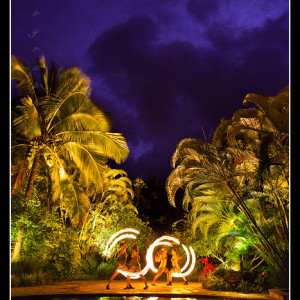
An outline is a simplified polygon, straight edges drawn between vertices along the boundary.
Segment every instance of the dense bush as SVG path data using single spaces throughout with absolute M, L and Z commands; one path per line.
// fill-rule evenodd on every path
M 215 271 L 207 274 L 206 276 L 202 278 L 202 286 L 207 289 L 212 290 L 233 291 L 237 292 L 250 293 L 266 293 L 271 286 L 267 282 L 264 275 L 261 273 L 256 271 L 251 273 L 247 272 L 241 272 L 230 270 L 226 270 L 221 267 L 215 269 Z
M 121 229 L 129 227 L 137 229 L 141 232 L 135 241 L 141 245 L 140 249 L 142 260 L 148 245 L 152 242 L 153 236 L 152 230 L 148 225 L 139 218 L 137 213 L 133 210 L 125 207 L 114 211 L 109 218 L 109 222 L 101 222 L 101 219 L 94 223 L 95 227 L 87 228 L 85 234 L 90 237 L 86 240 L 80 239 L 80 228 L 75 228 L 63 222 L 60 210 L 53 208 L 51 213 L 44 213 L 42 206 L 41 199 L 37 195 L 36 189 L 30 202 L 32 206 L 29 212 L 26 222 L 26 229 L 23 236 L 24 245 L 22 252 L 21 259 L 11 263 L 11 281 L 12 287 L 38 285 L 49 283 L 53 281 L 80 278 L 82 275 L 100 279 L 108 279 L 114 272 L 116 265 L 117 247 L 115 247 L 111 258 L 108 262 L 103 255 L 104 248 L 111 235 Z M 12 233 L 17 231 L 19 220 L 17 214 L 13 214 Z M 22 204 L 22 196 L 15 198 L 14 205 L 18 207 Z M 127 253 L 130 253 L 130 246 Z
M 103 262 L 98 266 L 97 271 L 97 276 L 99 279 L 108 280 L 114 272 L 116 268 L 117 263 L 109 263 Z
M 27 274 L 25 273 L 17 275 L 12 273 L 11 278 L 11 287 L 26 286 L 44 285 L 51 284 L 53 281 L 51 275 L 48 274 L 41 271 L 35 271 L 37 272 Z
M 216 276 L 211 273 L 210 273 L 203 279 L 202 286 L 205 288 L 211 290 L 228 290 L 229 286 L 229 284 L 225 282 L 223 278 L 219 277 Z
M 81 258 L 79 249 L 78 244 L 78 238 L 73 230 L 69 229 L 53 232 L 45 242 L 45 247 L 43 251 L 41 251 L 40 256 L 42 267 L 43 270 L 47 272 L 52 274 L 55 278 L 59 280 L 64 279 L 70 279 L 79 274 L 80 270 L 80 262 Z

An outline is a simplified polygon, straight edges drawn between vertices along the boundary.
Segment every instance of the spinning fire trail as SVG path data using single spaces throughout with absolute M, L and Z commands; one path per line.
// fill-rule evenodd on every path
M 181 273 L 173 273 L 172 276 L 175 277 L 183 277 L 189 275 L 193 271 L 196 261 L 196 257 L 193 249 L 190 245 L 189 249 L 177 239 L 173 237 L 169 236 L 162 236 L 154 241 L 150 246 L 147 251 L 146 256 L 146 265 L 141 271 L 132 273 L 118 269 L 118 270 L 124 277 L 130 276 L 130 278 L 135 279 L 139 278 L 139 275 L 145 275 L 150 269 L 154 272 L 157 273 L 158 270 L 154 267 L 153 256 L 153 252 L 155 247 L 163 245 L 171 247 L 174 244 L 181 245 L 185 252 L 186 256 L 186 260 L 185 264 L 181 269 Z M 139 231 L 131 228 L 125 228 L 113 234 L 107 243 L 105 249 L 104 253 L 107 258 L 109 258 L 112 250 L 115 245 L 120 241 L 127 238 L 131 239 L 135 239 L 140 233 Z M 191 266 L 188 268 L 189 264 Z

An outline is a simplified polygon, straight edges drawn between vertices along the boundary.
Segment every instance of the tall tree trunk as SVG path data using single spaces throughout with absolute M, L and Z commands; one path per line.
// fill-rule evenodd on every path
M 38 151 L 35 155 L 28 182 L 25 195 L 24 201 L 25 203 L 18 230 L 18 234 L 16 240 L 16 244 L 13 252 L 11 261 L 13 262 L 19 260 L 22 247 L 23 237 L 25 227 L 24 226 L 24 220 L 26 219 L 28 212 L 28 202 L 31 196 L 34 182 L 39 160 L 40 154 Z
M 28 167 L 29 169 L 29 164 L 30 156 L 33 150 L 33 147 L 30 147 L 27 151 L 25 158 L 21 163 L 16 174 L 12 180 L 12 186 L 11 184 L 12 189 L 11 190 L 11 194 L 12 196 L 17 193 L 19 192 L 20 188 L 24 182 L 26 175 Z

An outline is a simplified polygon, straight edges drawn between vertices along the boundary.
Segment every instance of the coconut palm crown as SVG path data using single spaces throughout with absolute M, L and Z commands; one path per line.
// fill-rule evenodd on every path
M 19 105 L 12 109 L 12 120 L 11 124 L 12 140 L 12 177 L 11 186 L 13 195 L 19 191 L 21 186 L 28 180 L 24 200 L 24 212 L 22 219 L 26 218 L 29 201 L 38 169 L 43 168 L 49 180 L 51 198 L 52 204 L 60 200 L 60 206 L 66 210 L 74 224 L 79 224 L 89 207 L 89 193 L 102 192 L 102 169 L 110 158 L 119 164 L 125 161 L 130 151 L 122 134 L 110 132 L 111 124 L 109 117 L 90 100 L 91 88 L 91 81 L 78 67 L 72 67 L 64 71 L 55 69 L 54 64 L 49 72 L 43 56 L 37 59 L 37 66 L 41 73 L 41 83 L 37 85 L 34 81 L 29 67 L 26 63 L 12 55 L 11 60 L 11 79 L 15 81 L 22 94 Z M 24 229 L 20 227 L 20 237 Z
M 36 89 L 30 70 L 27 65 L 12 55 L 11 62 L 11 79 L 17 81 L 18 86 L 24 95 L 13 114 L 12 126 L 17 136 L 17 149 L 27 153 L 26 158 L 28 166 L 33 163 L 35 156 L 42 156 L 49 167 L 57 166 L 61 178 L 70 174 L 70 164 L 81 172 L 80 177 L 82 183 L 89 184 L 93 183 L 97 189 L 101 189 L 101 167 L 109 158 L 118 163 L 124 162 L 129 153 L 126 141 L 122 134 L 109 132 L 111 125 L 108 116 L 100 109 L 93 104 L 89 98 L 91 90 L 90 79 L 79 69 L 74 67 L 61 72 L 53 67 L 49 73 L 43 56 L 38 59 L 37 64 L 41 72 L 41 84 Z M 22 181 L 20 172 L 16 172 L 16 176 L 12 187 L 17 189 Z

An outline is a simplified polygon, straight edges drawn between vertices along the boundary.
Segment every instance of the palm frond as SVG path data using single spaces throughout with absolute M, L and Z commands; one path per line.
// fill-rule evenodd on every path
M 187 138 L 188 139 L 184 139 L 178 144 L 174 153 L 172 156 L 171 161 L 171 165 L 174 169 L 176 166 L 177 161 L 179 161 L 179 163 L 184 159 L 186 155 L 192 155 L 198 153 L 200 153 L 201 147 L 204 143 L 203 141 L 199 139 L 195 139 Z
M 90 96 L 91 88 L 90 89 L 91 81 L 88 76 L 85 75 L 80 69 L 76 67 L 72 67 L 59 74 L 58 79 L 58 86 L 56 91 L 55 92 L 56 97 L 61 99 L 65 99 L 66 98 L 71 94 L 75 92 L 79 92 L 86 96 Z
M 120 177 L 122 176 L 127 178 L 128 175 L 127 174 L 124 170 L 118 169 L 111 169 L 109 168 L 106 172 L 105 174 L 106 178 L 113 178 Z
M 252 93 L 248 93 L 250 94 L 247 94 L 243 101 L 244 106 L 250 102 L 254 103 L 260 110 L 265 111 L 269 104 L 270 97 L 258 94 Z
M 31 140 L 36 137 L 41 136 L 41 132 L 40 119 L 39 113 L 31 98 L 32 97 L 27 96 L 21 99 L 21 104 L 23 104 L 16 107 L 21 111 L 20 115 L 13 120 L 12 124 L 16 129 L 16 130 L 24 136 L 29 140 Z
M 181 186 L 182 188 L 183 183 L 181 179 L 182 166 L 181 168 L 180 164 L 177 168 L 172 171 L 167 179 L 166 184 L 166 188 L 168 196 L 168 200 L 170 204 L 171 205 L 175 207 L 176 207 L 175 202 L 175 195 L 177 191 Z
M 71 221 L 74 226 L 77 226 L 81 224 L 89 210 L 90 204 L 90 200 L 75 182 L 66 175 L 62 181 L 61 179 L 61 184 L 62 198 L 61 200 L 66 208 L 67 212 L 70 217 Z
M 41 57 L 37 59 L 37 65 L 41 71 L 41 78 L 44 90 L 46 95 L 49 95 L 49 91 L 48 76 L 48 69 L 46 65 L 45 58 L 46 57 L 42 56 Z
M 56 91 L 54 91 L 50 98 L 46 100 L 51 101 L 51 108 L 48 113 L 49 114 L 48 119 L 48 130 L 52 125 L 52 121 L 57 115 L 63 107 L 71 106 L 69 102 L 74 101 L 74 96 L 78 96 L 89 97 L 90 93 L 90 80 L 80 69 L 76 68 L 70 68 L 65 71 L 61 74 L 58 75 L 58 85 Z M 48 105 L 50 106 L 50 102 Z
M 30 69 L 26 63 L 21 61 L 22 60 L 18 59 L 13 55 L 11 57 L 11 79 L 17 81 L 18 87 L 22 90 L 23 94 L 29 96 L 34 102 L 37 101 L 37 97 L 35 91 L 34 84 L 30 70 Z
M 101 110 L 94 105 L 87 97 L 81 95 L 77 95 L 72 97 L 69 101 L 60 107 L 60 110 L 57 114 L 57 118 L 54 118 L 52 126 L 49 131 L 53 130 L 57 132 L 60 131 L 91 130 L 90 131 L 94 130 L 104 132 L 110 131 L 111 123 L 109 117 Z M 48 113 L 48 110 L 56 109 L 56 105 L 52 108 L 51 99 L 47 98 L 41 101 L 41 105 L 45 106 L 47 110 L 46 113 Z
M 224 142 L 224 138 L 227 132 L 227 130 L 228 126 L 232 124 L 232 119 L 223 119 L 218 125 L 215 130 L 213 135 L 212 142 L 213 145 L 219 147 L 221 146 L 222 142 Z
M 126 142 L 125 138 L 119 133 L 102 132 L 90 131 L 80 131 L 69 131 L 57 133 L 55 136 L 63 141 L 63 143 L 67 142 L 67 143 L 71 142 L 79 144 L 85 145 L 86 149 L 90 150 L 96 154 L 105 156 L 113 160 L 119 164 L 122 162 L 124 162 L 129 154 L 129 149 Z
M 100 190 L 102 185 L 102 177 L 97 165 L 95 161 L 92 156 L 86 148 L 80 144 L 75 142 L 65 142 L 61 148 L 64 157 L 68 160 L 72 161 L 80 171 L 84 180 L 86 186 L 87 185 L 93 183 L 98 188 L 96 189 Z
M 279 111 L 286 114 L 289 114 L 289 86 L 287 86 L 284 88 L 273 98 L 272 105 Z

